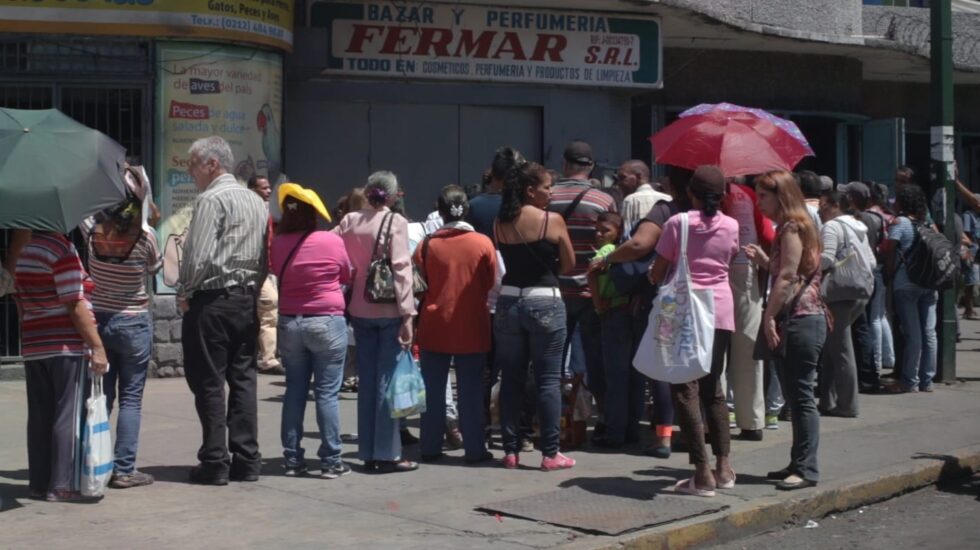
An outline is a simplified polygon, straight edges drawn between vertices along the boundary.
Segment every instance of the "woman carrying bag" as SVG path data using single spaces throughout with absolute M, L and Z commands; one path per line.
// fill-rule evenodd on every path
M 771 275 L 771 292 L 763 314 L 762 329 L 764 338 L 757 339 L 756 358 L 775 360 L 782 379 L 782 388 L 792 415 L 793 439 L 790 462 L 786 468 L 768 473 L 766 478 L 779 481 L 777 489 L 793 490 L 817 485 L 819 477 L 817 458 L 820 421 L 815 399 L 817 368 L 827 334 L 826 308 L 821 297 L 820 257 L 822 248 L 821 241 L 815 226 L 807 211 L 800 189 L 791 173 L 784 171 L 773 171 L 756 177 L 755 182 L 759 206 L 764 215 L 779 224 L 771 258 L 755 244 L 745 247 L 746 254 L 761 268 L 768 269 Z
M 425 275 L 429 287 L 422 301 L 418 325 L 418 344 L 421 351 L 421 369 L 425 381 L 427 406 L 421 420 L 421 450 L 423 463 L 441 459 L 446 422 L 446 390 L 450 365 L 455 366 L 459 400 L 459 413 L 467 464 L 483 462 L 494 458 L 486 449 L 484 436 L 483 377 L 490 345 L 491 328 L 487 296 L 494 285 L 496 269 L 496 251 L 491 240 L 463 221 L 469 209 L 466 193 L 459 186 L 449 185 L 443 189 L 438 199 L 438 211 L 445 223 L 440 229 L 425 238 L 415 250 L 414 262 Z
M 318 218 L 331 222 L 329 214 L 316 192 L 292 183 L 284 183 L 278 187 L 278 200 L 282 215 L 271 249 L 272 270 L 279 278 L 279 296 L 278 343 L 286 378 L 286 389 L 283 401 L 281 428 L 285 476 L 305 475 L 304 450 L 301 445 L 306 404 L 312 378 L 320 445 L 318 451 L 321 479 L 333 479 L 350 473 L 350 468 L 341 460 L 340 422 L 338 400 L 347 350 L 347 330 L 344 316 L 345 302 L 341 285 L 349 284 L 351 274 L 348 257 L 342 239 L 336 234 L 317 230 Z
M 398 420 L 392 418 L 387 392 L 400 353 L 411 345 L 413 338 L 413 317 L 416 313 L 413 292 L 413 271 L 408 249 L 406 219 L 390 210 L 398 198 L 398 182 L 393 172 L 381 171 L 370 175 L 364 190 L 369 205 L 358 211 L 348 213 L 334 230 L 342 237 L 354 271 L 353 286 L 349 311 L 357 345 L 359 454 L 367 472 L 387 473 L 411 471 L 419 468 L 417 463 L 402 459 Z M 390 278 L 383 277 L 383 271 L 390 273 Z M 383 294 L 387 295 L 383 302 L 378 298 Z
M 650 270 L 650 279 L 653 284 L 662 285 L 670 268 L 689 275 L 688 295 L 692 301 L 697 290 L 710 290 L 714 318 L 694 318 L 704 326 L 693 328 L 714 332 L 702 341 L 711 342 L 708 352 L 700 361 L 710 363 L 698 366 L 708 374 L 687 382 L 670 384 L 677 418 L 688 444 L 690 461 L 696 468 L 694 476 L 679 482 L 674 489 L 679 492 L 706 497 L 714 496 L 716 488 L 728 489 L 735 486 L 735 474 L 729 461 L 730 443 L 727 406 L 721 383 L 725 358 L 734 328 L 734 304 L 728 276 L 729 265 L 738 251 L 738 223 L 718 210 L 725 193 L 725 176 L 716 166 L 701 166 L 693 174 L 687 187 L 693 210 L 670 217 L 666 223 L 656 248 L 657 258 Z M 701 417 L 702 403 L 707 412 L 706 418 L 712 450 L 716 459 L 715 470 L 711 468 L 705 447 L 705 432 Z M 682 341 L 688 336 L 683 331 L 673 336 Z M 655 308 L 654 314 L 667 310 Z M 697 347 L 703 342 L 695 341 Z

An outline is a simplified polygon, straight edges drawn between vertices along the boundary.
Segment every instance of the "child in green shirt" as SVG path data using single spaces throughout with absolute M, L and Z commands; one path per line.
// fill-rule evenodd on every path
M 607 270 L 603 272 L 590 272 L 587 277 L 590 291 L 595 309 L 600 316 L 613 309 L 620 307 L 629 303 L 629 297 L 620 294 L 616 289 Z M 595 244 L 597 252 L 592 261 L 603 258 L 614 251 L 623 234 L 623 219 L 619 214 L 612 212 L 603 212 L 597 219 L 596 223 Z

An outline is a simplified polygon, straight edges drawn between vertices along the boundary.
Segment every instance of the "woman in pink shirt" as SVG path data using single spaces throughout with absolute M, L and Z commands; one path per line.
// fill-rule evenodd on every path
M 318 216 L 330 221 L 329 215 L 315 191 L 286 182 L 279 187 L 278 196 L 282 217 L 271 246 L 271 266 L 279 281 L 279 313 L 277 337 L 281 357 L 286 373 L 286 389 L 283 403 L 281 429 L 285 474 L 289 476 L 305 475 L 304 450 L 301 445 L 306 404 L 312 374 L 320 441 L 318 452 L 321 478 L 331 479 L 350 473 L 350 469 L 341 459 L 341 448 L 338 394 L 342 380 L 347 348 L 347 333 L 344 315 L 345 303 L 341 286 L 350 282 L 349 260 L 342 240 L 337 234 L 317 230 Z
M 725 176 L 716 166 L 700 166 L 689 181 L 688 192 L 694 208 L 688 213 L 689 232 L 688 261 L 693 287 L 712 289 L 715 309 L 715 328 L 711 369 L 708 375 L 689 383 L 671 385 L 677 419 L 687 441 L 691 463 L 696 466 L 695 476 L 677 483 L 676 491 L 703 496 L 714 496 L 714 488 L 734 488 L 735 476 L 729 461 L 730 443 L 727 408 L 720 380 L 724 367 L 724 360 L 735 327 L 733 297 L 729 281 L 729 265 L 739 250 L 738 221 L 718 211 L 725 192 Z M 655 284 L 662 283 L 668 271 L 680 256 L 680 216 L 674 215 L 666 223 L 656 248 L 657 258 L 651 269 L 650 279 Z M 702 400 L 707 411 L 707 421 L 712 451 L 716 458 L 716 470 L 710 468 L 704 442 L 704 428 L 701 418 Z
M 395 368 L 399 351 L 409 348 L 413 338 L 412 320 L 415 313 L 415 303 L 412 291 L 412 267 L 407 239 L 408 225 L 406 218 L 391 212 L 389 207 L 397 200 L 398 184 L 395 175 L 384 170 L 369 176 L 364 192 L 369 204 L 366 208 L 346 214 L 335 230 L 342 238 L 354 269 L 352 296 L 349 308 L 356 343 L 359 382 L 358 395 L 358 413 L 359 455 L 368 471 L 383 473 L 417 470 L 418 463 L 402 459 L 398 420 L 392 419 L 385 394 Z M 371 303 L 365 299 L 365 281 L 377 241 L 379 250 L 387 250 L 393 274 L 395 303 Z

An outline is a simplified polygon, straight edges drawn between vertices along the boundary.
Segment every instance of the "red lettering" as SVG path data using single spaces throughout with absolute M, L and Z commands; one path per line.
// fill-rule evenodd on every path
M 418 33 L 417 29 L 402 27 L 389 27 L 382 47 L 380 53 L 389 55 L 408 54 L 412 53 L 411 45 L 403 49 L 399 49 L 399 45 L 404 45 L 407 37 L 403 36 L 406 32 L 411 33 Z
M 363 53 L 363 49 L 366 44 L 372 42 L 373 38 L 377 37 L 384 31 L 385 27 L 374 25 L 366 25 L 354 24 L 352 37 L 345 53 Z
M 209 106 L 178 102 L 172 100 L 170 105 L 169 114 L 169 118 L 179 118 L 197 120 L 205 120 L 209 118 Z
M 545 57 L 548 57 L 547 61 L 554 62 L 562 62 L 562 52 L 567 45 L 567 38 L 561 35 L 545 34 L 539 34 L 534 51 L 531 57 L 531 61 L 545 61 Z
M 623 65 L 629 66 L 633 65 L 633 59 L 632 61 L 633 52 L 633 48 L 627 48 L 625 57 L 623 61 Z
M 593 64 L 597 63 L 598 59 L 598 54 L 601 48 L 598 46 L 589 46 L 587 49 L 587 53 L 584 61 L 589 64 Z
M 460 38 L 455 51 L 452 57 L 470 57 L 480 59 L 485 59 L 489 56 L 489 52 L 495 33 L 491 31 L 485 31 L 480 33 L 478 37 L 474 37 L 473 31 L 469 29 L 463 29 L 460 33 Z
M 610 65 L 616 65 L 618 62 L 618 57 L 621 50 L 617 47 L 611 47 L 607 50 L 603 64 Z
M 523 47 L 518 34 L 513 32 L 505 33 L 501 42 L 492 57 L 494 59 L 501 59 L 501 54 L 510 53 L 513 60 L 526 60 L 527 58 L 524 52 Z
M 453 37 L 451 29 L 433 28 L 421 28 L 419 40 L 414 55 L 429 56 L 429 51 L 433 50 L 432 56 L 440 57 L 450 57 L 449 45 Z

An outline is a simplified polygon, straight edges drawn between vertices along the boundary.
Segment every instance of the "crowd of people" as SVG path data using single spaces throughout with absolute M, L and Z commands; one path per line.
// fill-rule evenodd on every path
M 582 443 L 567 433 L 583 420 L 594 421 L 589 446 L 613 451 L 648 440 L 647 455 L 666 459 L 677 446 L 687 451 L 695 472 L 675 485 L 676 492 L 708 497 L 736 485 L 730 438 L 756 441 L 791 418 L 793 441 L 787 468 L 767 474 L 783 490 L 811 487 L 819 481 L 820 416 L 857 417 L 861 393 L 934 391 L 937 286 L 923 278 L 917 257 L 937 233 L 925 194 L 909 168 L 899 167 L 894 186 L 861 180 L 839 185 L 812 172 L 772 171 L 748 177 L 729 177 L 719 167 L 669 168 L 657 182 L 640 159 L 621 163 L 611 188 L 594 179 L 595 162 L 590 144 L 574 140 L 563 151 L 561 171 L 548 170 L 507 146 L 496 151 L 477 194 L 449 184 L 435 198 L 436 210 L 417 223 L 403 210 L 405 189 L 391 171 L 377 171 L 341 199 L 332 213 L 314 190 L 289 182 L 273 188 L 260 176 L 243 185 L 232 174 L 232 149 L 221 137 L 208 137 L 190 146 L 188 169 L 200 192 L 183 246 L 176 300 L 183 316 L 184 371 L 202 427 L 202 442 L 189 481 L 212 485 L 258 480 L 262 466 L 257 437 L 257 371 L 286 375 L 280 430 L 285 476 L 309 476 L 302 425 L 311 391 L 319 433 L 317 477 L 332 479 L 353 471 L 343 459 L 338 392 L 357 388 L 357 453 L 364 473 L 405 473 L 420 467 L 402 448 L 418 442 L 421 462 L 438 463 L 447 448 L 462 448 L 467 465 L 495 460 L 513 470 L 537 447 L 542 471 L 572 468 L 577 462 L 563 453 Z M 138 222 L 144 197 L 138 184 L 125 202 L 96 216 L 85 225 L 87 267 L 69 239 L 49 231 L 16 232 L 4 268 L 15 276 L 27 380 L 30 495 L 52 501 L 79 501 L 77 439 L 86 372 L 103 376 L 110 408 L 119 402 L 111 488 L 148 486 L 154 479 L 136 468 L 142 397 L 152 349 L 153 324 L 146 279 L 162 265 L 155 235 Z M 634 369 L 659 288 L 679 269 L 687 270 L 693 289 L 711 290 L 713 339 L 704 377 L 678 385 L 647 378 Z M 393 413 L 388 390 L 402 353 L 416 354 L 427 391 L 419 441 Z M 975 318 L 980 199 L 957 182 L 965 212 L 957 226 L 966 318 Z M 503 456 L 490 452 L 498 428 Z M 271 219 L 267 202 L 275 201 L 282 216 Z

